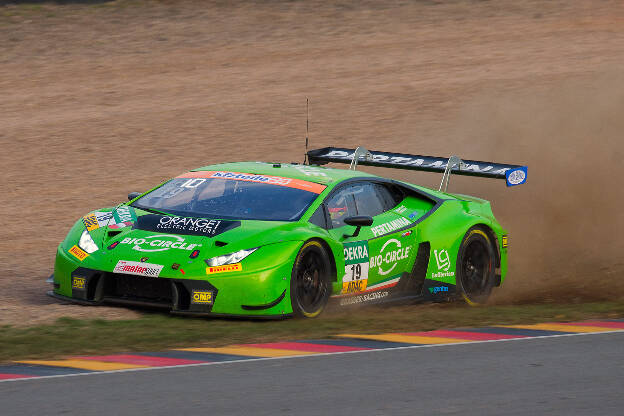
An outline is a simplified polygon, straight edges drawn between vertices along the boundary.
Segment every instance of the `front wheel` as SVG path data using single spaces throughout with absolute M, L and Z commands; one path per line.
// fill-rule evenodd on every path
M 470 228 L 462 241 L 458 255 L 457 268 L 457 286 L 462 296 L 467 303 L 474 306 L 485 303 L 489 297 L 494 286 L 495 264 L 495 253 L 489 236 L 481 228 Z
M 290 289 L 293 312 L 296 317 L 314 318 L 322 312 L 328 301 L 330 294 L 330 262 L 324 249 L 318 241 L 308 241 L 303 246 L 299 252 L 293 266 Z

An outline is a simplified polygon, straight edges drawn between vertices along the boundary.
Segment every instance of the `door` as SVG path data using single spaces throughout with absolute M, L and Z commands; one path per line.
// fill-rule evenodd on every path
M 335 240 L 342 241 L 345 269 L 341 279 L 342 283 L 341 295 L 357 294 L 366 292 L 381 291 L 379 297 L 386 297 L 389 292 L 384 290 L 395 286 L 403 273 L 410 271 L 416 254 L 413 249 L 415 233 L 407 229 L 412 222 L 392 210 L 403 198 L 399 193 L 393 192 L 391 187 L 384 184 L 364 181 L 345 185 L 330 196 L 326 202 L 326 207 L 331 220 L 329 232 Z M 361 228 L 358 236 L 352 236 L 357 228 L 344 224 L 344 219 L 355 215 L 365 215 L 373 218 L 373 226 Z

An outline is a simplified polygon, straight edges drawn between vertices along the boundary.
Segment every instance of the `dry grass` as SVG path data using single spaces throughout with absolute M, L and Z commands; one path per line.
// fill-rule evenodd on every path
M 610 168 L 621 166 L 622 142 L 612 134 L 621 131 L 622 83 L 595 81 L 606 70 L 621 68 L 624 61 L 624 4 L 620 1 L 547 2 L 531 0 L 416 2 L 302 1 L 116 1 L 99 5 L 39 3 L 0 7 L 0 165 L 2 169 L 0 264 L 0 323 L 28 325 L 52 321 L 60 316 L 118 318 L 138 316 L 127 310 L 83 308 L 61 305 L 44 296 L 57 245 L 74 221 L 87 211 L 121 202 L 129 191 L 141 190 L 190 168 L 231 160 L 302 160 L 305 125 L 305 97 L 311 97 L 311 146 L 340 145 L 439 155 L 458 154 L 466 158 L 530 164 L 529 185 L 508 191 L 500 182 L 455 178 L 450 188 L 493 199 L 495 212 L 510 231 L 510 275 L 494 300 L 507 303 L 559 298 L 568 289 L 565 299 L 610 298 L 620 290 L 622 236 L 613 231 L 622 228 L 621 192 L 614 195 Z M 393 172 L 393 176 L 433 186 L 439 175 Z M 575 160 L 601 169 L 573 171 Z M 574 197 L 590 191 L 592 204 L 583 205 Z

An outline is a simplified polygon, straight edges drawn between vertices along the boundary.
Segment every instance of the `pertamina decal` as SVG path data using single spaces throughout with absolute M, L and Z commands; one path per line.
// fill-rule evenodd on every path
M 381 275 L 388 275 L 393 271 L 399 262 L 410 257 L 409 256 L 411 246 L 402 247 L 401 241 L 394 239 L 388 239 L 383 245 L 378 256 L 371 256 L 370 265 L 372 267 L 378 267 L 378 273 Z
M 192 292 L 191 299 L 191 303 L 196 304 L 212 304 L 213 302 L 213 292 L 209 291 L 193 290 Z
M 152 277 L 158 277 L 164 265 L 153 264 L 149 263 L 144 263 L 133 261 L 119 260 L 114 269 L 113 272 L 127 274 L 143 276 Z
M 375 237 L 385 234 L 387 234 L 393 231 L 401 228 L 406 226 L 410 224 L 410 222 L 408 219 L 401 217 L 387 223 L 385 223 L 375 226 L 371 227 L 371 231 L 372 231 Z
M 451 277 L 455 277 L 455 271 L 449 271 L 451 266 L 451 262 L 449 254 L 445 248 L 440 250 L 434 250 L 434 257 L 436 261 L 438 272 L 432 272 L 431 278 L 438 278 L 436 279 Z
M 242 271 L 242 264 L 240 263 L 236 263 L 234 264 L 225 265 L 219 266 L 208 266 L 206 269 L 206 274 L 211 274 L 229 272 Z
M 369 262 L 368 241 L 359 241 L 357 242 L 345 243 L 343 248 L 345 261 L 345 273 L 343 277 L 343 285 L 342 294 L 362 292 L 366 289 L 369 271 Z
M 70 254 L 71 254 L 79 260 L 82 261 L 87 257 L 90 255 L 76 245 L 74 245 L 68 250 Z

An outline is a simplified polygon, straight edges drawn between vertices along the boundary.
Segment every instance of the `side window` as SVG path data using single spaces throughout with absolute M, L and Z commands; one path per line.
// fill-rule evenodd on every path
M 327 200 L 326 205 L 331 222 L 332 228 L 337 228 L 344 225 L 344 218 L 351 216 L 358 215 L 355 206 L 355 200 L 353 194 L 353 186 L 347 186 L 337 192 Z
M 379 184 L 375 184 L 378 195 L 381 200 L 384 201 L 385 211 L 389 210 L 397 206 L 401 202 L 404 200 L 404 196 L 400 189 L 394 186 L 387 186 Z
M 353 194 L 355 201 L 357 211 L 357 215 L 364 215 L 373 217 L 382 213 L 385 211 L 384 201 L 380 197 L 379 193 L 377 191 L 377 185 L 372 183 L 364 183 L 353 186 L 354 190 Z
M 394 193 L 383 185 L 372 183 L 362 182 L 349 185 L 340 190 L 326 201 L 327 210 L 331 220 L 331 228 L 337 228 L 344 225 L 344 218 L 357 215 L 362 215 L 374 217 L 392 208 L 398 204 L 402 198 Z
M 323 228 L 328 229 L 327 224 L 325 211 L 324 206 L 322 203 L 317 209 L 314 214 L 310 217 L 309 222 Z

